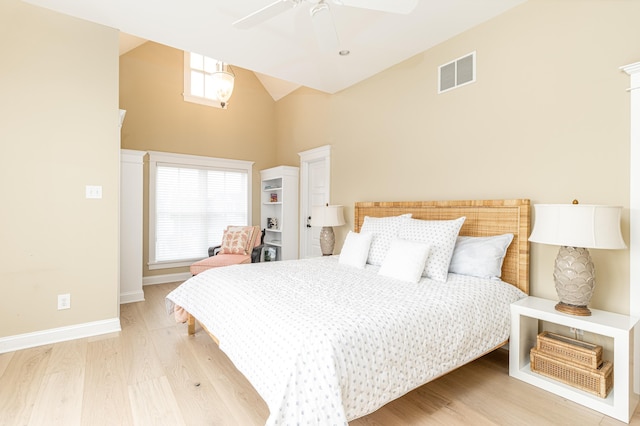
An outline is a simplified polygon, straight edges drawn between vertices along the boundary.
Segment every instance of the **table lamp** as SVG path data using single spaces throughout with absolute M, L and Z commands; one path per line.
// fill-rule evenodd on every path
M 535 220 L 529 241 L 560 246 L 553 273 L 556 289 L 560 302 L 554 307 L 558 311 L 572 315 L 587 316 L 592 315 L 588 307 L 595 285 L 595 268 L 588 249 L 622 249 L 626 248 L 620 229 L 620 218 L 622 207 L 598 205 L 583 205 L 574 200 L 573 204 L 534 204 Z
M 339 205 L 329 205 L 327 204 L 323 206 L 313 206 L 310 226 L 322 226 L 320 233 L 319 239 L 321 250 L 323 256 L 329 256 L 333 254 L 335 242 L 335 237 L 333 229 L 334 226 L 341 226 L 345 224 L 343 206 Z

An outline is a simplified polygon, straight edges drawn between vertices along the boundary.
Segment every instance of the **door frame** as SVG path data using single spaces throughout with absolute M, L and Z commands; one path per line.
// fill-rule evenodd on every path
M 630 215 L 630 239 L 629 243 L 630 269 L 629 314 L 636 317 L 640 316 L 640 264 L 634 260 L 640 258 L 640 187 L 638 183 L 640 179 L 640 141 L 640 62 L 636 62 L 620 68 L 630 76 L 630 86 L 627 90 L 630 94 Z M 640 326 L 636 326 L 634 340 L 634 384 L 633 388 L 636 394 L 640 393 Z
M 331 145 L 325 145 L 298 153 L 300 160 L 300 218 L 299 225 L 300 229 L 299 250 L 299 258 L 303 259 L 308 256 L 307 250 L 308 244 L 308 234 L 306 230 L 307 219 L 311 213 L 308 208 L 309 198 L 308 188 L 309 180 L 309 164 L 321 160 L 325 160 L 326 194 L 325 204 L 329 202 L 330 198 L 331 183 L 330 174 L 331 167 L 330 163 L 331 153 Z

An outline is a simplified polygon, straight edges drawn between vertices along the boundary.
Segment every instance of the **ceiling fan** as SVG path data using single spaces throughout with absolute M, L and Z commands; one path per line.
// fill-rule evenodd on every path
M 312 4 L 310 12 L 314 29 L 319 46 L 322 50 L 329 51 L 335 50 L 339 47 L 338 37 L 327 0 L 278 0 L 234 22 L 233 26 L 238 29 L 248 29 L 256 26 L 280 14 L 296 7 L 305 2 Z M 412 13 L 419 0 L 330 0 L 335 5 L 373 10 L 390 13 L 407 14 Z

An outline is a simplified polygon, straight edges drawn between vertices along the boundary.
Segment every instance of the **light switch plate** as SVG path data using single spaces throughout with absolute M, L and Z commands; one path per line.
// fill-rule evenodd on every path
M 102 197 L 102 186 L 87 185 L 86 188 L 86 198 L 89 199 L 101 199 Z

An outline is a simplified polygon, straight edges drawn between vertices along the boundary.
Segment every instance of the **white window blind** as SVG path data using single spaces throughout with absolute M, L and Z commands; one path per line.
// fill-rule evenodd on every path
M 223 230 L 229 225 L 248 225 L 250 221 L 250 188 L 251 166 L 250 162 L 158 153 L 151 153 L 150 158 L 150 250 L 149 268 L 154 269 L 188 265 L 196 260 L 207 256 L 207 247 L 221 243 Z

